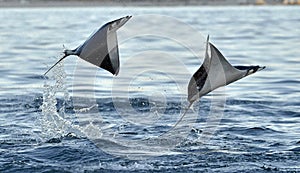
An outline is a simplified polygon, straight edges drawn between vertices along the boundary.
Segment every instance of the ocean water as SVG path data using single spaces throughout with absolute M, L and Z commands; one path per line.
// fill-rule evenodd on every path
M 267 172 L 271 171 L 292 172 L 300 171 L 300 46 L 300 7 L 267 7 L 248 7 L 200 7 L 122 8 L 116 7 L 94 8 L 9 8 L 0 10 L 0 72 L 1 76 L 0 99 L 0 172 L 193 172 Z M 246 64 L 265 65 L 266 69 L 213 92 L 203 97 L 193 105 L 183 120 L 173 129 L 187 105 L 187 84 L 192 74 L 198 69 L 202 62 L 207 34 L 211 40 L 232 64 L 239 65 Z M 64 47 L 74 48 L 80 44 L 95 30 L 106 22 L 127 15 L 134 17 L 118 31 L 118 36 L 121 66 L 119 76 L 114 76 L 73 56 L 66 59 L 50 72 L 47 76 L 42 75 L 59 57 Z

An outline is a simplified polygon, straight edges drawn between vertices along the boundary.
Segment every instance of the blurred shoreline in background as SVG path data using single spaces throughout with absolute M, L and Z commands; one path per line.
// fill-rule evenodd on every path
M 300 0 L 0 0 L 0 7 L 64 7 L 68 6 L 72 7 L 93 6 L 91 7 L 100 6 L 98 7 L 105 6 L 222 6 L 245 5 L 300 5 Z

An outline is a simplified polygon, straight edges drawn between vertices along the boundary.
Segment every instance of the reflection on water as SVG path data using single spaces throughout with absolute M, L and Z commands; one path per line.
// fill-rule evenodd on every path
M 300 20 L 298 7 L 225 7 L 145 8 L 73 8 L 0 9 L 0 23 L 0 72 L 2 76 L 0 92 L 0 138 L 1 146 L 0 169 L 9 172 L 31 171 L 59 170 L 84 171 L 107 170 L 174 171 L 204 171 L 208 168 L 214 171 L 229 172 L 248 170 L 253 172 L 273 170 L 286 171 L 298 171 L 299 149 L 299 90 Z M 183 125 L 167 140 L 154 138 L 171 128 L 186 105 L 186 85 L 191 75 L 201 64 L 205 37 L 209 34 L 213 42 L 233 65 L 247 64 L 267 65 L 265 70 L 230 85 L 219 95 L 227 97 L 224 113 L 208 144 L 200 140 L 211 114 L 211 106 L 217 93 L 208 95 L 194 105 Z M 55 80 L 42 76 L 49 66 L 55 62 L 63 47 L 74 48 L 80 44 L 96 29 L 107 21 L 127 15 L 138 16 L 120 30 L 119 34 L 121 61 L 121 70 L 119 76 L 113 77 L 107 72 L 93 66 L 74 56 L 68 57 L 64 62 L 65 77 L 60 90 L 55 93 L 49 90 L 55 84 Z M 139 158 L 142 150 L 152 156 L 160 150 L 163 156 L 141 161 L 133 161 L 115 157 L 99 150 L 95 145 L 110 153 L 118 151 L 122 155 L 132 154 Z M 45 102 L 42 97 L 48 94 L 53 96 Z M 172 140 L 178 145 L 169 145 Z M 136 143 L 142 139 L 146 142 Z M 170 18 L 175 20 L 167 22 Z

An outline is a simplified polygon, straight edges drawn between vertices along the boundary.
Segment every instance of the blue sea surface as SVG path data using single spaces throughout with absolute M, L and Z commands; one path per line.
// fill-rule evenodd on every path
M 155 7 L 43 8 L 3 8 L 0 12 L 0 84 L 0 172 L 198 172 L 267 172 L 271 171 L 292 172 L 300 172 L 300 14 L 300 8 L 295 6 L 242 6 L 238 7 Z M 191 107 L 183 121 L 176 128 L 172 129 L 187 106 L 187 85 L 192 75 L 202 64 L 206 35 L 210 35 L 210 40 L 233 65 L 249 64 L 266 66 L 266 69 L 204 96 Z M 74 56 L 67 58 L 46 76 L 42 74 L 57 61 L 64 47 L 75 48 L 79 45 L 94 31 L 107 22 L 128 15 L 134 15 L 118 32 L 121 69 L 117 77 Z

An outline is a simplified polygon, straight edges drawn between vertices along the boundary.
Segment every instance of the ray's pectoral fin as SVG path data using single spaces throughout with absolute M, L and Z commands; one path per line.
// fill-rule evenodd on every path
M 119 61 L 119 53 L 117 35 L 117 30 L 125 24 L 131 17 L 132 16 L 127 16 L 122 18 L 109 22 L 104 25 L 94 34 L 83 44 L 79 47 L 77 48 L 79 57 L 97 66 L 106 70 L 115 75 L 117 75 L 119 71 L 120 62 Z
M 234 66 L 235 68 L 241 71 L 243 71 L 247 74 L 244 75 L 247 76 L 262 70 L 265 69 L 265 66 L 260 66 L 256 65 L 258 66 Z
M 209 52 L 209 35 L 207 38 L 206 44 L 205 57 L 203 63 L 200 67 L 193 75 L 190 80 L 188 84 L 188 100 L 191 104 L 200 97 L 199 92 L 204 86 L 205 85 L 205 81 L 207 81 L 209 69 L 210 71 L 211 58 L 208 52 Z
M 208 35 L 206 43 L 206 47 L 205 51 L 204 60 L 202 64 L 198 70 L 194 73 L 190 80 L 188 84 L 188 97 L 187 99 L 189 102 L 188 108 L 186 109 L 179 120 L 175 125 L 173 128 L 175 128 L 184 117 L 187 113 L 188 109 L 192 106 L 194 102 L 202 96 L 209 92 L 210 91 L 206 89 L 211 87 L 211 81 L 210 79 L 211 75 L 210 71 L 213 70 L 212 64 L 213 62 L 211 51 L 211 45 L 209 41 L 209 35 Z
M 104 58 L 101 62 L 101 65 L 100 63 L 99 67 L 108 71 L 114 75 L 117 75 L 119 71 L 119 60 L 118 47 L 116 47 L 112 49 Z
M 101 68 L 105 69 L 115 75 L 117 75 L 119 71 L 120 66 L 119 57 L 119 52 L 117 35 L 116 31 L 111 31 L 107 36 L 107 46 L 108 52 L 107 56 L 106 56 L 101 64 Z
M 119 70 L 120 66 L 119 57 L 119 51 L 118 44 L 117 33 L 116 31 L 124 25 L 132 16 L 128 16 L 124 17 L 108 23 L 107 38 L 107 54 L 103 60 L 100 66 L 101 68 L 105 69 L 115 75 L 118 75 Z

